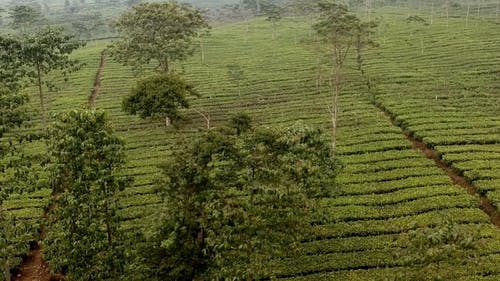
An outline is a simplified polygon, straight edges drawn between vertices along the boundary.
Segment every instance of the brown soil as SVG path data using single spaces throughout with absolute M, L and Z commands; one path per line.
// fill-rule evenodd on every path
M 387 109 L 380 105 L 375 104 L 375 106 L 385 113 L 391 120 L 394 125 L 401 128 L 403 133 L 412 144 L 413 148 L 420 151 L 428 158 L 433 160 L 439 168 L 443 170 L 450 178 L 454 184 L 458 185 L 466 189 L 469 194 L 480 197 L 480 208 L 489 216 L 492 223 L 496 226 L 500 228 L 500 213 L 491 203 L 485 195 L 479 193 L 477 188 L 472 184 L 470 180 L 465 177 L 455 168 L 451 165 L 443 161 L 440 156 L 439 153 L 427 145 L 421 140 L 413 136 L 400 127 Z
M 89 98 L 89 106 L 91 109 L 94 105 L 95 101 L 98 97 L 101 85 L 101 80 L 102 72 L 104 68 L 105 59 L 106 57 L 104 51 L 102 51 L 101 54 L 100 59 L 100 63 L 96 75 L 93 88 L 91 92 L 91 94 Z
M 50 272 L 50 268 L 47 263 L 43 260 L 41 251 L 38 245 L 31 251 L 29 256 L 25 260 L 21 266 L 19 271 L 13 278 L 14 281 L 52 281 Z

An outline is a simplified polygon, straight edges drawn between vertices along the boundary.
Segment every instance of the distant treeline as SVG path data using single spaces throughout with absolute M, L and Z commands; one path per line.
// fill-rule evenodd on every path
M 81 40 L 89 40 L 100 38 L 112 37 L 116 35 L 111 22 L 123 12 L 136 4 L 148 1 L 144 0 L 0 0 L 0 27 L 5 32 L 10 32 L 22 30 L 29 31 L 30 27 L 35 29 L 48 25 L 56 25 L 63 26 L 69 33 L 77 35 Z M 301 15 L 306 16 L 314 16 L 316 3 L 323 0 L 179 0 L 178 2 L 186 3 L 200 9 L 209 22 L 231 22 L 243 20 L 258 16 L 289 16 Z M 500 6 L 500 0 L 440 0 L 436 1 L 430 0 L 345 0 L 338 2 L 343 2 L 349 6 L 352 11 L 368 15 L 374 9 L 389 6 L 401 8 L 407 8 L 424 13 L 431 13 L 436 16 L 451 17 L 462 17 L 469 16 L 498 18 Z M 24 11 L 17 14 L 25 17 L 25 22 L 19 25 L 19 19 L 15 20 L 13 14 L 13 9 L 20 6 L 26 6 L 33 10 L 31 14 Z M 150 0 L 150 2 L 163 2 L 160 0 Z

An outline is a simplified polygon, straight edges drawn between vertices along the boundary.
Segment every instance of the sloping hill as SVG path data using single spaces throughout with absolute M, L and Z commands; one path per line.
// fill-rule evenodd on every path
M 402 272 L 417 270 L 416 266 L 401 257 L 407 247 L 409 233 L 415 230 L 441 226 L 448 220 L 466 229 L 477 230 L 486 247 L 476 250 L 473 256 L 456 264 L 443 264 L 441 270 L 456 273 L 465 280 L 495 280 L 500 278 L 500 233 L 480 207 L 478 198 L 468 194 L 466 190 L 454 184 L 447 174 L 408 140 L 404 132 L 412 135 L 443 155 L 443 159 L 470 180 L 492 203 L 497 204 L 500 147 L 499 88 L 500 37 L 497 25 L 483 20 L 470 20 L 468 29 L 464 29 L 464 19 L 453 19 L 446 25 L 444 19 L 434 18 L 434 23 L 420 34 L 415 31 L 422 28 L 405 23 L 407 11 L 390 10 L 385 16 L 377 36 L 381 46 L 368 52 L 366 68 L 375 86 L 375 91 L 369 92 L 357 70 L 350 69 L 346 88 L 340 99 L 340 124 L 338 144 L 338 156 L 346 166 L 340 177 L 337 196 L 318 201 L 327 216 L 319 222 L 309 240 L 303 242 L 303 255 L 297 259 L 277 258 L 265 274 L 288 280 L 395 280 Z M 162 202 L 154 192 L 154 182 L 158 171 L 157 167 L 175 148 L 176 142 L 190 137 L 207 124 L 198 111 L 209 117 L 212 128 L 218 126 L 233 113 L 246 111 L 261 125 L 287 125 L 298 121 L 330 131 L 328 66 L 322 63 L 308 42 L 313 38 L 307 23 L 300 19 L 284 19 L 280 24 L 278 38 L 273 41 L 270 23 L 260 20 L 216 27 L 206 44 L 204 62 L 199 55 L 175 68 L 198 88 L 202 95 L 184 115 L 190 121 L 184 121 L 180 129 L 166 128 L 162 121 L 142 120 L 121 111 L 121 102 L 137 79 L 129 69 L 107 59 L 104 67 L 100 92 L 95 102 L 97 108 L 106 110 L 117 132 L 126 141 L 128 162 L 125 174 L 135 176 L 135 183 L 123 193 L 121 214 L 125 229 L 140 230 L 154 220 Z M 53 96 L 52 109 L 58 111 L 82 106 L 87 100 L 99 62 L 99 56 L 105 42 L 81 51 L 78 55 L 88 61 L 85 70 L 77 74 L 65 91 Z M 28 200 L 31 195 L 23 197 L 17 212 L 38 216 L 41 204 Z M 239 85 L 227 75 L 228 65 L 239 65 L 245 74 Z

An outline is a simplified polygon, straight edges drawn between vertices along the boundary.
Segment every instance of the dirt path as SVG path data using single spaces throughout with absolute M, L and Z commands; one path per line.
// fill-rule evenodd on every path
M 450 178 L 454 184 L 458 185 L 466 189 L 469 194 L 480 197 L 480 208 L 489 216 L 492 223 L 496 226 L 500 228 L 500 213 L 491 203 L 486 196 L 480 194 L 475 186 L 455 168 L 442 160 L 438 152 L 428 146 L 421 140 L 416 138 L 403 129 L 392 116 L 389 110 L 382 105 L 378 104 L 374 104 L 378 109 L 385 113 L 385 115 L 389 117 L 394 125 L 400 128 L 405 136 L 412 144 L 413 148 L 420 151 L 428 158 L 433 160 L 439 168 L 443 170 Z
M 49 281 L 54 279 L 51 279 L 50 268 L 47 263 L 43 260 L 41 251 L 39 246 L 37 244 L 26 259 L 21 266 L 19 271 L 13 278 L 14 281 Z
M 89 108 L 93 107 L 97 98 L 98 97 L 101 85 L 101 79 L 106 57 L 104 51 L 101 52 L 99 67 L 95 77 L 93 89 L 92 88 L 91 94 L 89 98 L 88 105 L 89 103 Z
M 50 267 L 43 259 L 41 250 L 37 242 L 35 242 L 35 245 L 28 256 L 24 260 L 20 266 L 19 271 L 12 277 L 13 281 L 45 281 L 62 280 L 61 276 L 57 275 L 51 275 Z M 93 88 L 89 97 L 88 104 L 91 109 L 94 105 L 95 101 L 98 96 L 100 89 L 102 72 L 104 68 L 105 59 L 106 57 L 104 51 L 101 53 L 99 67 L 95 79 Z M 41 237 L 43 237 L 44 230 L 42 229 Z M 45 212 L 44 217 L 47 215 Z

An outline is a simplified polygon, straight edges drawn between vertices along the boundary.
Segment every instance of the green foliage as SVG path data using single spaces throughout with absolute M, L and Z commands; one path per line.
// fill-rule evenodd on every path
M 16 89 L 10 89 L 0 84 L 0 165 L 2 173 L 0 176 L 0 273 L 0 280 L 10 280 L 10 270 L 19 265 L 21 261 L 21 255 L 26 254 L 30 248 L 27 242 L 31 239 L 33 233 L 29 228 L 28 224 L 21 221 L 16 220 L 5 210 L 4 201 L 13 191 L 20 192 L 24 192 L 22 183 L 24 179 L 23 175 L 29 165 L 22 161 L 12 161 L 17 152 L 12 143 L 13 137 L 9 137 L 8 140 L 3 139 L 4 135 L 16 127 L 20 127 L 27 118 L 26 112 L 23 107 L 27 100 L 27 96 L 18 93 Z M 17 84 L 16 77 L 10 77 L 14 79 L 5 81 L 12 85 Z M 16 85 L 11 88 L 17 88 Z
M 12 129 L 16 127 L 20 127 L 23 122 L 27 119 L 27 115 L 22 106 L 27 102 L 28 98 L 27 96 L 16 92 L 15 90 L 10 90 L 1 86 L 0 87 L 0 138 L 2 138 L 5 133 Z
M 251 118 L 248 114 L 244 113 L 239 113 L 230 118 L 230 123 L 229 123 L 232 128 L 236 129 L 236 134 L 239 135 L 246 132 L 252 128 L 251 119 Z
M 115 136 L 103 112 L 74 110 L 57 116 L 57 120 L 50 128 L 51 139 L 49 143 L 49 149 L 52 159 L 50 170 L 52 174 L 52 188 L 55 195 L 54 208 L 51 212 L 47 237 L 44 241 L 46 256 L 54 270 L 66 274 L 70 280 L 118 280 L 122 277 L 125 259 L 124 257 L 122 235 L 119 230 L 118 203 L 117 193 L 127 185 L 128 180 L 117 176 L 124 162 L 123 142 Z
M 323 1 L 321 0 L 292 0 L 289 5 L 289 7 L 292 11 L 294 14 L 298 15 L 311 16 L 318 13 L 319 11 L 319 3 Z
M 130 114 L 139 114 L 141 118 L 152 117 L 157 117 L 166 118 L 169 120 L 179 120 L 179 116 L 178 107 L 189 108 L 188 96 L 199 96 L 198 92 L 191 85 L 186 82 L 178 75 L 174 73 L 166 73 L 152 76 L 139 81 L 128 97 L 123 100 L 123 109 Z
M 42 19 L 42 15 L 40 11 L 30 6 L 22 5 L 17 5 L 10 9 L 9 14 L 10 19 L 11 17 L 11 24 L 13 28 L 20 29 L 22 34 L 26 34 L 32 27 Z
M 166 204 L 162 221 L 156 234 L 149 238 L 148 246 L 143 249 L 149 280 L 241 280 L 261 277 L 268 261 L 274 256 L 293 255 L 297 250 L 298 243 L 310 230 L 314 205 L 311 197 L 329 195 L 335 187 L 335 178 L 339 165 L 332 157 L 330 146 L 320 131 L 296 126 L 285 129 L 262 128 L 244 131 L 237 128 L 226 128 L 216 131 L 209 131 L 193 142 L 182 146 L 174 152 L 173 158 L 163 165 L 163 176 L 159 188 L 164 196 Z M 247 123 L 248 116 L 239 115 L 232 124 Z
M 424 19 L 421 17 L 416 15 L 413 15 L 409 16 L 406 20 L 407 24 L 412 22 L 425 24 L 426 23 L 425 19 Z
M 319 3 L 319 9 L 320 13 L 319 20 L 312 28 L 320 35 L 321 39 L 327 46 L 328 53 L 332 56 L 332 62 L 334 67 L 338 69 L 342 68 L 345 60 L 352 46 L 356 46 L 358 57 L 358 67 L 361 71 L 362 61 L 361 54 L 363 47 L 375 44 L 372 40 L 373 30 L 378 24 L 372 21 L 364 23 L 357 17 L 353 14 L 349 13 L 347 6 L 326 0 Z
M 20 40 L 10 36 L 6 36 L 0 35 L 0 83 L 1 87 L 5 87 L 9 89 L 16 90 L 23 86 L 23 80 L 27 74 L 27 70 L 24 65 L 22 50 L 23 43 Z
M 29 249 L 28 241 L 32 238 L 32 233 L 27 224 L 22 221 L 13 219 L 9 213 L 2 209 L 0 204 L 0 281 L 11 281 L 10 271 L 21 263 L 22 261 L 21 255 L 28 253 Z
M 282 19 L 283 9 L 279 6 L 271 3 L 267 7 L 266 5 L 263 11 L 267 21 L 271 22 L 271 23 L 273 27 L 273 39 L 277 38 L 276 37 L 277 29 L 277 23 Z
M 86 13 L 75 15 L 71 23 L 73 31 L 81 38 L 84 39 L 91 39 L 100 27 L 104 26 L 104 21 L 101 13 L 96 12 L 94 13 Z
M 326 43 L 334 45 L 343 52 L 352 45 L 352 40 L 354 39 L 355 29 L 360 21 L 355 15 L 349 13 L 347 6 L 330 1 L 324 1 L 319 3 L 320 13 L 319 21 L 312 26 L 322 38 L 322 40 Z
M 73 36 L 65 35 L 62 27 L 47 27 L 31 35 L 27 36 L 21 40 L 22 48 L 21 58 L 24 64 L 31 69 L 29 76 L 38 87 L 38 92 L 40 96 L 42 117 L 42 121 L 44 126 L 46 121 L 45 100 L 43 90 L 44 85 L 53 90 L 55 86 L 47 77 L 48 74 L 58 70 L 60 75 L 67 79 L 67 75 L 72 72 L 76 71 L 82 66 L 78 61 L 69 57 L 72 52 L 85 44 L 83 42 L 73 40 Z
M 477 249 L 484 247 L 484 241 L 481 237 L 479 228 L 473 229 L 448 221 L 444 221 L 440 226 L 433 228 L 418 228 L 409 232 L 408 235 L 402 237 L 402 244 L 408 246 L 396 253 L 397 257 L 402 259 L 404 263 L 410 264 L 417 266 L 418 270 L 409 272 L 402 273 L 402 280 L 456 280 L 459 276 L 455 272 L 442 268 L 445 264 L 465 265 L 468 260 L 476 258 L 478 254 Z
M 264 15 L 266 16 L 266 20 L 271 22 L 274 24 L 283 18 L 282 17 L 283 10 L 280 6 L 273 4 L 269 4 L 264 10 Z
M 233 83 L 237 86 L 238 90 L 238 95 L 241 95 L 241 81 L 245 79 L 246 78 L 245 73 L 243 69 L 240 65 L 236 64 L 231 64 L 226 66 L 227 68 L 227 74 Z
M 110 46 L 112 56 L 116 59 L 124 64 L 131 65 L 139 69 L 153 61 L 158 62 L 158 71 L 167 73 L 170 69 L 170 64 L 175 61 L 183 60 L 192 55 L 195 49 L 192 43 L 192 39 L 197 37 L 201 31 L 208 28 L 208 25 L 199 11 L 192 8 L 186 5 L 182 5 L 175 2 L 170 2 L 166 3 L 144 3 L 133 6 L 131 10 L 125 13 L 114 23 L 117 30 L 123 38 Z

